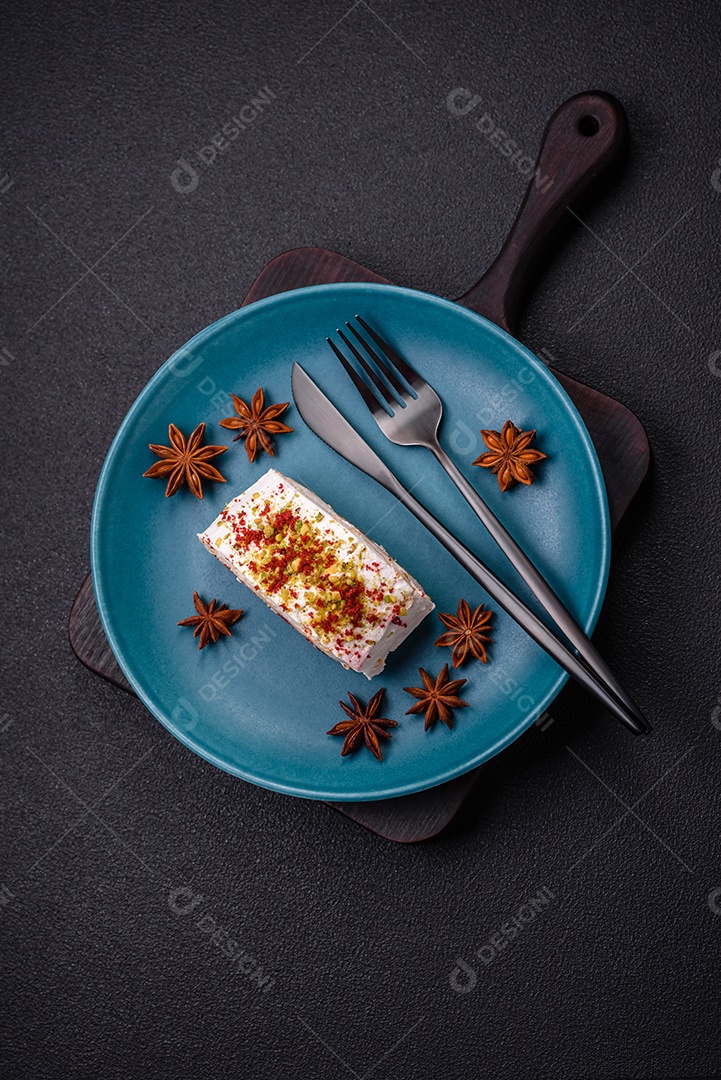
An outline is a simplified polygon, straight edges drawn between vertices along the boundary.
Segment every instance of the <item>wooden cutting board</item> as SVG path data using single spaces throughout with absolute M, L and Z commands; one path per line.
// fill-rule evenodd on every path
M 553 115 L 546 126 L 534 174 L 509 235 L 494 263 L 475 286 L 457 300 L 514 334 L 534 273 L 558 241 L 558 230 L 569 221 L 568 207 L 574 207 L 620 163 L 627 141 L 627 122 L 622 105 L 609 95 L 590 91 L 567 100 Z M 612 525 L 615 529 L 638 490 L 649 466 L 650 450 L 643 427 L 633 413 L 622 404 L 552 368 L 583 417 L 596 448 L 606 482 Z M 434 836 L 452 820 L 484 766 L 434 789 L 395 799 L 369 803 L 331 803 L 336 809 L 383 837 L 400 842 L 414 842 Z M 293 249 L 275 257 L 259 272 L 241 306 L 284 291 L 326 283 L 367 281 L 390 284 L 385 278 L 335 252 L 314 247 Z M 69 616 L 69 638 L 75 654 L 86 667 L 131 694 L 132 690 L 115 660 L 103 632 L 89 575 L 82 584 Z M 535 175 L 544 179 L 538 186 Z

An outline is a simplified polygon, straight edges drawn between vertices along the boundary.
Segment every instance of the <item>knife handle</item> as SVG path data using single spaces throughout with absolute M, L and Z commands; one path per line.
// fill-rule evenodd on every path
M 646 725 L 645 718 L 587 635 L 533 562 L 457 467 L 437 440 L 429 444 L 432 452 L 490 535 L 506 556 L 518 574 L 586 664 L 639 722 Z
M 388 476 L 379 481 L 401 501 L 505 612 L 578 683 L 598 699 L 610 713 L 636 735 L 646 734 L 649 729 L 646 723 L 639 720 L 601 681 L 574 652 L 569 649 L 498 577 L 475 556 L 421 503 L 410 493 L 392 473 L 388 472 Z
M 628 123 L 623 105 L 610 95 L 602 92 L 586 92 L 568 99 L 551 116 L 544 131 L 536 164 L 524 198 L 507 239 L 496 259 L 477 284 L 457 301 L 484 316 L 509 332 L 515 334 L 526 289 L 539 258 L 551 254 L 550 238 L 564 218 L 570 218 L 566 211 L 592 188 L 622 157 L 628 141 Z

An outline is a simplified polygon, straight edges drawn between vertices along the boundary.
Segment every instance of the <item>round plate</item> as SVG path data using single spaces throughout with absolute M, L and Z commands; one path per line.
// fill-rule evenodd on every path
M 91 542 L 92 575 L 101 622 L 120 667 L 144 704 L 181 742 L 212 763 L 253 783 L 306 798 L 357 801 L 396 797 L 440 784 L 475 767 L 507 746 L 540 716 L 567 676 L 504 612 L 496 610 L 488 665 L 468 659 L 455 675 L 468 679 L 460 694 L 470 705 L 456 712 L 452 731 L 439 722 L 426 733 L 422 717 L 403 715 L 414 702 L 402 687 L 420 685 L 419 666 L 435 675 L 450 658 L 450 649 L 433 647 L 443 628 L 436 612 L 455 612 L 459 598 L 496 607 L 455 561 L 389 493 L 337 455 L 307 428 L 292 403 L 291 368 L 298 361 L 419 499 L 527 601 L 533 600 L 432 455 L 421 448 L 396 447 L 384 438 L 324 339 L 357 312 L 367 319 L 436 389 L 445 406 L 440 438 L 463 471 L 535 561 L 587 632 L 596 624 L 608 577 L 610 534 L 606 494 L 595 450 L 574 405 L 543 364 L 511 336 L 459 305 L 416 291 L 375 284 L 333 284 L 296 290 L 255 303 L 209 326 L 166 362 L 141 393 L 122 424 L 104 464 L 94 503 Z M 203 548 L 196 537 L 228 502 L 272 466 L 306 486 L 383 547 L 420 582 L 438 607 L 389 659 L 385 671 L 371 682 L 318 652 Z M 216 461 L 228 484 L 205 482 L 202 502 L 185 487 L 169 500 L 164 497 L 165 482 L 142 477 L 155 460 L 148 443 L 166 444 L 170 421 L 187 436 L 202 420 L 207 423 L 205 442 L 232 446 Z M 536 483 L 501 493 L 492 472 L 469 464 L 484 450 L 478 429 L 499 429 L 509 417 L 521 429 L 537 428 L 537 445 L 549 458 L 535 467 Z M 283 418 L 295 431 L 276 438 L 276 455 L 248 463 L 243 441 L 234 443 L 218 421 L 233 413 L 230 391 L 248 401 L 260 385 L 268 403 L 291 401 Z M 366 702 L 379 687 L 386 687 L 382 715 L 400 721 L 379 762 L 363 747 L 341 759 L 342 740 L 325 734 L 343 715 L 338 703 L 349 690 Z M 191 631 L 176 624 L 193 613 L 193 590 L 245 612 L 228 637 L 200 651 Z

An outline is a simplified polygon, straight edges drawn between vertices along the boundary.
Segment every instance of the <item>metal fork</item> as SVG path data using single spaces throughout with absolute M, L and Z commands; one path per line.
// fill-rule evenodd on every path
M 458 469 L 439 442 L 438 431 L 442 417 L 442 402 L 431 386 L 388 344 L 357 314 L 356 320 L 387 359 L 382 358 L 350 321 L 345 325 L 375 364 L 386 381 L 387 386 L 347 335 L 338 328 L 337 333 L 375 387 L 375 394 L 331 338 L 326 339 L 360 394 L 380 428 L 390 441 L 399 445 L 421 445 L 431 451 L 453 481 L 469 505 L 522 578 L 569 641 L 577 650 L 586 665 L 638 721 L 641 731 L 649 731 L 649 725 L 638 707 L 622 686 L 598 651 L 533 562 Z M 400 381 L 399 374 L 406 381 L 412 392 Z

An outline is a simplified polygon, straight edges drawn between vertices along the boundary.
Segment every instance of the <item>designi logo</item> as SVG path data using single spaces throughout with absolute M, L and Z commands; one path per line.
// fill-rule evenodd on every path
M 212 165 L 220 155 L 226 153 L 245 130 L 255 123 L 264 110 L 278 96 L 267 86 L 263 86 L 250 101 L 241 108 L 212 135 L 206 144 L 196 150 L 188 152 L 188 156 L 206 168 Z M 175 191 L 182 195 L 190 194 L 197 189 L 200 179 L 200 173 L 186 157 L 181 157 L 177 162 L 177 166 L 170 174 L 171 185 Z
M 180 158 L 177 163 L 178 167 L 171 173 L 171 184 L 178 193 L 184 195 L 194 192 L 199 183 L 199 174 L 184 158 Z

